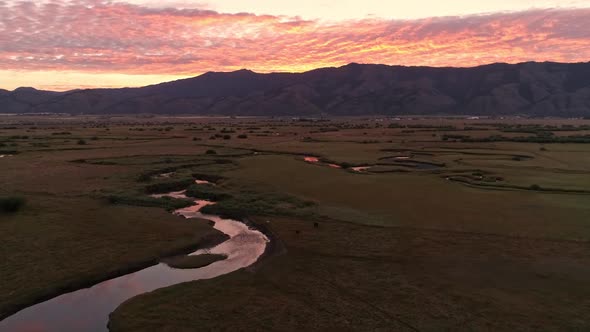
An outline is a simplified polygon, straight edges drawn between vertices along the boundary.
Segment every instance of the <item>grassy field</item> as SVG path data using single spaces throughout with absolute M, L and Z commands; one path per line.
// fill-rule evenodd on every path
M 316 121 L 252 118 L 87 117 L 1 117 L 0 124 L 0 197 L 22 197 L 25 202 L 16 212 L 0 212 L 0 231 L 3 243 L 0 252 L 0 316 L 69 288 L 153 262 L 194 245 L 216 234 L 206 222 L 187 222 L 166 212 L 187 203 L 148 198 L 148 194 L 187 188 L 196 178 L 217 182 L 216 186 L 191 188 L 188 193 L 195 197 L 221 200 L 207 212 L 250 219 L 266 226 L 287 253 L 266 258 L 252 271 L 241 271 L 211 280 L 181 284 L 131 299 L 112 314 L 110 328 L 117 331 L 220 329 L 259 330 L 590 330 L 590 193 L 590 144 L 584 142 L 590 121 L 525 119 L 373 119 L 345 118 Z M 319 162 L 305 162 L 304 156 L 315 156 Z M 351 168 L 355 166 L 368 167 L 359 173 Z
M 123 305 L 111 316 L 111 330 L 117 331 L 174 330 L 178 331 L 205 330 L 391 330 L 397 331 L 482 330 L 586 330 L 589 323 L 590 288 L 588 284 L 590 254 L 588 243 L 563 242 L 455 232 L 373 227 L 340 222 L 323 222 L 318 230 L 308 221 L 285 218 L 271 218 L 272 229 L 287 247 L 287 254 L 273 258 L 253 273 L 243 271 L 215 279 L 178 285 L 134 298 Z

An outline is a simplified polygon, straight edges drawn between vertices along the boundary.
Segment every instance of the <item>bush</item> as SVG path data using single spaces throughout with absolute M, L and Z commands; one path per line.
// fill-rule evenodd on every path
M 210 155 L 214 155 L 218 153 L 214 150 L 210 149 L 206 151 L 205 154 Z
M 538 184 L 534 184 L 529 187 L 532 190 L 538 191 L 542 189 L 541 186 L 537 185 Z
M 106 197 L 109 203 L 115 205 L 126 205 L 148 207 L 161 207 L 171 211 L 183 208 L 190 206 L 194 204 L 191 200 L 170 198 L 170 197 L 155 198 L 147 196 L 137 196 L 126 194 L 119 194 L 117 195 L 110 195 Z
M 165 193 L 169 192 L 183 190 L 195 182 L 191 179 L 184 180 L 171 182 L 167 182 L 157 183 L 146 186 L 145 190 L 147 194 L 152 194 Z
M 186 191 L 186 196 L 190 197 L 215 201 L 219 201 L 230 198 L 232 196 L 220 189 L 212 186 L 192 185 Z
M 248 136 L 244 134 L 241 134 L 237 136 L 239 139 L 247 139 L 248 137 Z
M 0 198 L 0 212 L 11 213 L 18 212 L 25 203 L 25 199 L 21 197 L 4 197 Z
M 343 162 L 338 165 L 340 166 L 344 169 L 348 169 L 354 166 L 353 164 L 347 162 Z
M 210 174 L 198 173 L 194 173 L 193 172 L 192 177 L 196 179 L 208 181 L 214 183 L 218 182 L 224 179 L 222 176 Z
M 81 139 L 77 141 L 77 144 L 80 145 L 86 145 L 87 143 L 85 140 Z

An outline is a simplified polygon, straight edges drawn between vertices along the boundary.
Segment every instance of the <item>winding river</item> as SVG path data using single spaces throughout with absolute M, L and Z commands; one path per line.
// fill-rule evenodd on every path
M 0 331 L 5 332 L 25 331 L 29 332 L 70 331 L 108 331 L 107 327 L 109 314 L 125 301 L 135 296 L 161 288 L 189 281 L 214 278 L 249 266 L 256 262 L 263 253 L 269 240 L 264 234 L 257 230 L 252 229 L 242 222 L 213 215 L 207 215 L 200 212 L 203 207 L 215 203 L 203 200 L 195 200 L 195 205 L 174 212 L 188 219 L 197 218 L 211 220 L 214 224 L 214 228 L 228 235 L 228 240 L 210 249 L 196 251 L 190 255 L 207 253 L 227 255 L 225 259 L 197 269 L 175 269 L 161 263 L 136 272 L 102 282 L 91 287 L 62 295 L 22 310 L 0 322 Z M 183 191 L 153 196 L 158 197 L 168 196 L 178 198 L 187 198 Z

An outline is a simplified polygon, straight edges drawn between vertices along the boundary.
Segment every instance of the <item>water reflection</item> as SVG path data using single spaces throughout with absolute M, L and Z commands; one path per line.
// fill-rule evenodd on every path
M 58 331 L 107 331 L 108 315 L 123 302 L 135 296 L 161 288 L 188 281 L 214 278 L 252 265 L 264 252 L 268 239 L 264 234 L 238 221 L 200 213 L 203 207 L 215 203 L 208 201 L 195 201 L 197 205 L 175 211 L 175 213 L 186 218 L 201 218 L 213 221 L 215 228 L 230 236 L 230 239 L 209 250 L 198 250 L 190 255 L 197 255 L 208 252 L 227 256 L 227 259 L 215 262 L 205 267 L 194 269 L 173 269 L 162 263 L 140 271 L 99 283 L 92 287 L 59 296 L 50 300 L 25 309 L 0 322 L 0 331 L 13 332 L 18 331 L 35 332 Z M 187 198 L 182 191 L 158 196 L 156 197 L 169 196 L 179 198 Z

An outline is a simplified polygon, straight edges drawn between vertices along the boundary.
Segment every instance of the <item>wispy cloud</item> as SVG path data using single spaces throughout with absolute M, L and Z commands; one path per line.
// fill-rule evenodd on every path
M 469 66 L 492 62 L 551 61 L 573 62 L 590 60 L 590 9 L 551 9 L 457 17 L 444 17 L 415 20 L 397 20 L 369 19 L 329 23 L 284 16 L 220 13 L 212 10 L 160 8 L 116 2 L 75 0 L 71 1 L 55 0 L 42 3 L 27 1 L 15 2 L 0 2 L 0 70 L 70 70 L 97 73 L 158 74 L 188 75 L 213 70 L 228 70 L 248 68 L 260 71 L 299 71 L 317 67 L 340 65 L 352 62 L 444 66 Z

